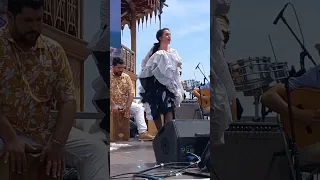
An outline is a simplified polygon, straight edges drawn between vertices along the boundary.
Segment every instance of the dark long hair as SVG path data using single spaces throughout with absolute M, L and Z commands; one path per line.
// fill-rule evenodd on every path
M 151 53 L 150 58 L 154 53 L 158 51 L 160 47 L 160 38 L 163 34 L 165 30 L 168 30 L 169 32 L 169 28 L 165 28 L 158 30 L 156 34 L 156 38 L 158 41 L 156 44 L 155 42 L 152 50 L 152 55 Z

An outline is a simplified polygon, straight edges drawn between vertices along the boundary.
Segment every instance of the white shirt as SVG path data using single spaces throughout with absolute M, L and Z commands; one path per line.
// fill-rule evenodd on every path
M 147 63 L 151 56 L 153 51 L 153 46 L 149 51 L 145 57 L 141 62 L 141 71 L 146 68 Z M 169 52 L 171 52 L 177 54 L 178 57 L 179 55 L 179 54 L 175 49 L 171 48 L 170 47 Z M 181 68 L 178 69 L 180 73 L 182 70 L 181 65 L 177 66 Z

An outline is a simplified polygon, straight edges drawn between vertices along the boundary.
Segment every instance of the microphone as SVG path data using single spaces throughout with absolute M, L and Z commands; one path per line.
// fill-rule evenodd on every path
M 274 21 L 273 23 L 275 26 L 278 22 L 283 16 L 283 14 L 285 10 L 289 4 L 290 3 L 287 3 L 280 12 Z
M 200 62 L 199 62 L 195 69 L 199 68 Z

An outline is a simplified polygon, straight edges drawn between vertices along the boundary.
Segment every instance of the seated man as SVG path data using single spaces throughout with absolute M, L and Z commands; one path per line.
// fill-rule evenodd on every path
M 109 171 L 108 162 L 108 147 L 101 141 L 86 133 L 72 127 L 76 111 L 76 104 L 75 89 L 71 69 L 65 52 L 61 45 L 55 41 L 41 34 L 42 30 L 43 8 L 44 0 L 10 0 L 8 3 L 8 23 L 4 27 L 0 29 L 0 90 L 0 134 L 0 156 L 4 155 L 5 164 L 10 162 L 12 172 L 13 171 L 20 174 L 25 172 L 28 167 L 26 160 L 26 153 L 42 153 L 41 160 L 46 163 L 46 174 L 56 178 L 61 179 L 65 165 L 64 158 L 69 165 L 78 168 L 82 180 L 107 180 Z M 52 107 L 51 101 L 57 101 L 58 117 L 54 119 L 50 117 L 50 110 Z
M 134 91 L 132 81 L 129 75 L 123 72 L 124 70 L 124 60 L 119 57 L 113 57 L 112 68 L 110 72 L 111 81 L 110 82 L 110 87 L 111 105 L 113 114 L 115 115 L 119 114 L 119 110 L 123 110 L 125 117 L 129 118 L 130 114 L 133 114 L 138 127 L 139 137 L 140 140 L 153 140 L 154 136 L 150 135 L 147 131 L 147 127 L 144 116 L 144 108 L 138 104 L 133 102 L 134 95 Z
M 279 83 L 265 93 L 263 95 L 261 99 L 262 104 L 269 108 L 271 110 L 283 116 L 287 116 L 289 111 L 288 110 L 288 103 L 283 99 L 286 99 L 286 89 L 284 84 Z M 293 77 L 289 78 L 289 90 L 291 91 L 297 88 L 305 87 L 316 88 L 320 88 L 320 66 L 309 69 L 306 73 L 299 77 Z M 320 142 L 311 145 L 303 148 L 300 148 L 299 153 L 300 163 L 301 165 L 314 164 L 320 164 Z M 315 110 L 314 111 L 305 109 L 300 109 L 292 106 L 293 117 L 298 121 L 302 121 L 310 124 L 310 126 L 318 126 L 320 121 L 320 112 Z
M 210 113 L 210 82 L 207 83 L 199 88 L 195 88 L 192 92 L 193 95 L 199 100 L 201 100 L 200 105 L 202 106 L 202 110 L 204 115 L 209 115 Z M 201 98 L 200 96 L 201 93 Z

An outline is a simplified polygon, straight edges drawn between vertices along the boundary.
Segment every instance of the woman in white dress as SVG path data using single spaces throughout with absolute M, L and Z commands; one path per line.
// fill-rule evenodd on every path
M 156 34 L 156 38 L 158 41 L 152 48 L 146 56 L 142 61 L 141 67 L 142 71 L 139 76 L 140 84 L 141 82 L 140 92 L 147 116 L 146 116 L 148 120 L 154 120 L 157 129 L 159 130 L 162 126 L 161 118 L 161 114 L 164 115 L 164 119 L 165 123 L 175 118 L 174 115 L 174 111 L 176 107 L 179 107 L 182 100 L 182 95 L 184 91 L 181 83 L 179 70 L 182 64 L 182 60 L 177 51 L 169 47 L 171 40 L 171 34 L 169 28 L 164 28 L 159 30 Z
M 236 100 L 236 94 L 235 87 L 233 81 L 229 72 L 228 66 L 223 54 L 224 42 L 223 43 L 224 38 L 223 33 L 221 30 L 217 21 L 217 17 L 227 14 L 230 10 L 231 2 L 230 0 L 214 0 L 211 4 L 212 8 L 211 15 L 212 16 L 211 29 L 212 33 L 210 45 L 211 47 L 211 68 L 210 72 L 211 76 L 211 112 L 213 112 L 210 119 L 212 124 L 210 125 L 211 131 L 211 141 L 212 145 L 220 144 L 224 144 L 224 133 L 226 129 L 228 129 L 229 125 L 232 121 L 232 115 L 231 111 L 230 102 Z

